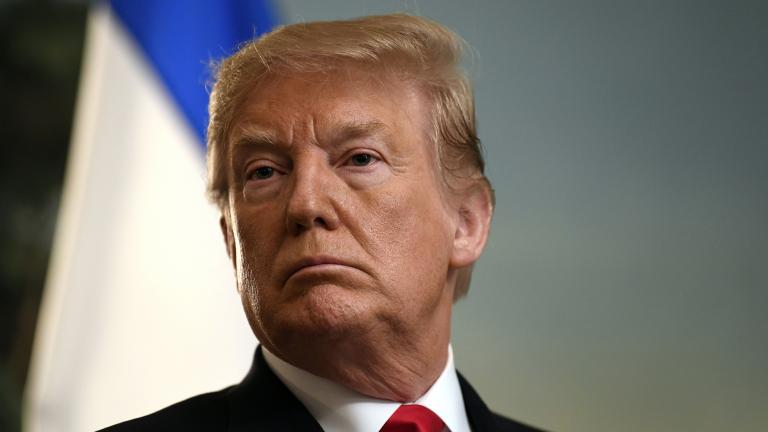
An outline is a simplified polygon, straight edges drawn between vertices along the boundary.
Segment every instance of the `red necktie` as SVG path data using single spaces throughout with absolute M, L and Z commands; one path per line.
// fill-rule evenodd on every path
M 445 426 L 442 420 L 431 410 L 421 405 L 401 405 L 387 421 L 379 432 L 442 432 Z

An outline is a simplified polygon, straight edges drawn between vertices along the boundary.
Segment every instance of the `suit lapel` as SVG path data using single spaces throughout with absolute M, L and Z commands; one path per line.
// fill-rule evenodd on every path
M 492 426 L 492 414 L 488 408 L 476 392 L 463 376 L 457 370 L 457 373 L 467 415 L 472 431 L 477 432 L 482 432 L 494 430 Z
M 243 381 L 232 389 L 229 395 L 230 412 L 229 431 L 233 432 L 276 431 L 313 431 L 322 432 L 322 428 L 301 403 L 290 391 L 274 374 L 265 362 L 260 345 L 256 351 L 251 369 Z
M 457 372 L 460 386 L 470 426 L 473 432 L 543 432 L 540 430 L 529 426 L 500 416 L 493 413 L 484 403 L 477 393 L 462 375 Z
M 231 389 L 228 396 L 230 418 L 227 431 L 234 432 L 302 431 L 323 432 L 322 428 L 303 405 L 277 377 L 267 365 L 259 345 L 255 353 L 252 366 L 248 374 L 241 383 Z M 500 417 L 491 412 L 476 392 L 463 376 L 457 372 L 460 386 L 469 422 L 473 432 L 516 431 L 535 431 L 539 430 Z

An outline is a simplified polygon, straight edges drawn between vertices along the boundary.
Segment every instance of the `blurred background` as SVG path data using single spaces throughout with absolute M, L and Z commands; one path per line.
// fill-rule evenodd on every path
M 432 18 L 459 32 L 473 48 L 467 67 L 475 83 L 480 136 L 486 148 L 489 175 L 498 197 L 490 244 L 476 269 L 470 295 L 456 306 L 453 342 L 457 365 L 494 410 L 544 428 L 559 431 L 768 431 L 768 25 L 768 3 L 760 1 L 473 1 L 340 1 L 281 0 L 273 2 L 277 22 L 287 23 L 404 11 Z M 20 431 L 22 401 L 65 175 L 89 8 L 87 1 L 4 1 L 0 1 L 0 86 L 7 102 L 0 106 L 0 135 L 5 143 L 0 168 L 0 431 Z
M 85 29 L 87 7 L 85 2 L 4 1 L 0 2 L 0 90 L 7 102 L 0 104 L 0 136 L 7 150 L 0 158 L 0 431 L 19 431 L 22 394 L 27 374 L 38 309 L 45 281 L 52 238 L 56 223 L 68 149 Z

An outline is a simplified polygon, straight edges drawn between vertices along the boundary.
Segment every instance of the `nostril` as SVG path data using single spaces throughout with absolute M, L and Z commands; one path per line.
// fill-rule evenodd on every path
M 314 225 L 317 226 L 324 228 L 328 228 L 328 225 L 325 220 L 321 217 L 316 217 L 313 222 Z

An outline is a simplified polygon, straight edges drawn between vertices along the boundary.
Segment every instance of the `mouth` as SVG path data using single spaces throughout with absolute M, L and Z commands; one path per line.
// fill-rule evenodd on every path
M 318 256 L 305 257 L 295 262 L 290 268 L 285 279 L 286 282 L 293 277 L 303 274 L 308 274 L 313 272 L 336 269 L 345 267 L 350 268 L 357 269 L 357 267 L 347 261 L 331 256 L 320 255 Z

